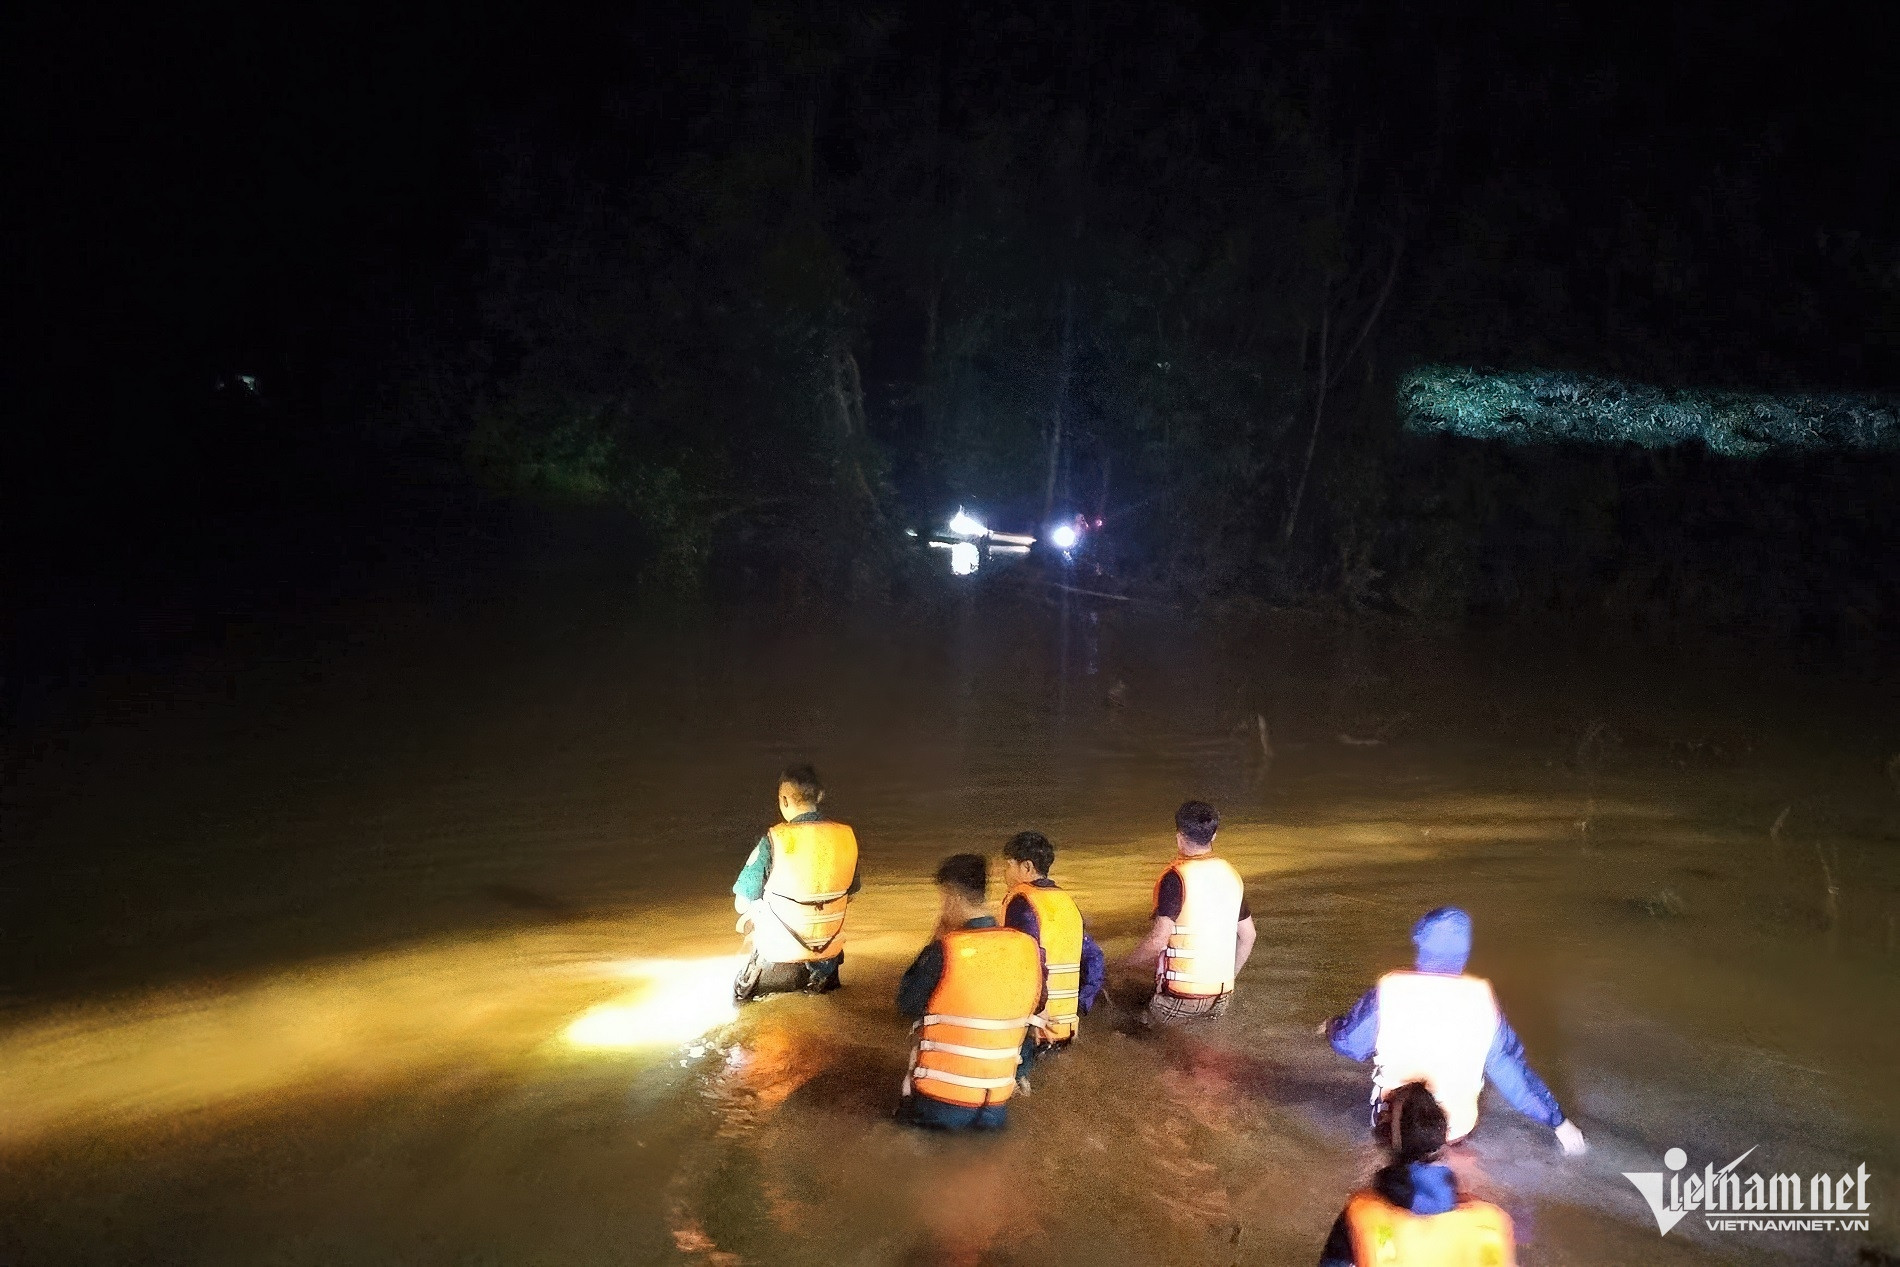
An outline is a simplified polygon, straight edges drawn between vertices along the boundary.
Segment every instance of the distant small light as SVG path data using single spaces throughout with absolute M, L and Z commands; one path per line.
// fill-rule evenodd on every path
M 955 535 L 972 538 L 978 538 L 988 535 L 989 530 L 986 525 L 959 507 L 947 525 L 949 532 Z
M 904 535 L 909 538 L 917 538 L 919 534 L 916 530 L 908 528 L 904 530 Z
M 1051 530 L 1050 537 L 1051 542 L 1056 548 L 1066 551 L 1075 548 L 1079 540 L 1079 534 L 1073 525 L 1065 523 L 1058 525 Z
M 951 548 L 950 563 L 952 573 L 959 576 L 970 575 L 977 571 L 980 565 L 980 553 L 976 545 L 968 541 L 956 542 Z

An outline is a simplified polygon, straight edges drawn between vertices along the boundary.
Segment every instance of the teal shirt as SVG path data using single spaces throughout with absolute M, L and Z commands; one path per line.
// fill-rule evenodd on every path
M 772 847 L 768 836 L 761 836 L 731 889 L 735 896 L 749 902 L 763 899 L 772 864 Z M 823 821 L 822 812 L 814 810 L 795 817 L 788 821 L 797 823 Z M 854 872 L 847 893 L 854 896 L 861 888 L 860 872 L 854 865 Z

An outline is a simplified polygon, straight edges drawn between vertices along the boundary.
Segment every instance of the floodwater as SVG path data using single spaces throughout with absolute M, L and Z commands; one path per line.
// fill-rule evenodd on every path
M 159 676 L 101 681 L 81 721 L 22 743 L 5 785 L 4 1011 L 0 1011 L 0 1263 L 1308 1263 L 1372 1159 L 1365 1137 L 1366 1070 L 1333 1055 L 1312 1030 L 1409 953 L 1408 925 L 1439 903 L 1474 912 L 1476 955 L 1538 1067 L 1594 1146 L 1577 1160 L 1494 1097 L 1458 1165 L 1469 1186 L 1513 1212 L 1529 1264 L 1882 1263 L 1900 1247 L 1899 797 L 1886 765 L 1900 746 L 1888 688 L 1840 673 L 1807 678 L 1349 629 L 1293 614 L 1226 623 L 989 582 L 901 609 L 639 619 L 608 598 L 543 587 L 513 601 L 348 603 L 297 635 L 234 628 L 225 647 Z M 928 875 L 938 857 L 1039 827 L 1111 959 L 1133 945 L 1171 844 L 1173 806 L 1194 795 L 1222 808 L 1221 850 L 1246 876 L 1261 938 L 1227 1019 L 1156 1036 L 1131 1023 L 1140 983 L 1122 976 L 1075 1048 L 1042 1070 L 1002 1136 L 961 1140 L 915 1133 L 890 1122 L 908 1043 L 893 986 L 936 918 Z M 736 941 L 727 886 L 773 810 L 775 770 L 809 758 L 863 842 L 864 893 L 852 910 L 845 991 L 725 1007 Z M 1672 1145 L 1717 1168 L 1753 1145 L 1744 1172 L 1871 1172 L 1866 1232 L 1718 1232 L 1692 1215 L 1664 1237 L 1623 1171 L 1657 1171 Z

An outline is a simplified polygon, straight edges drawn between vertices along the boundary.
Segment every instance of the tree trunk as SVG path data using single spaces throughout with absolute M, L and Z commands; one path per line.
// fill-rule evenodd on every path
M 1074 284 L 1071 280 L 1064 282 L 1063 313 L 1055 400 L 1053 409 L 1048 452 L 1048 464 L 1042 521 L 1045 525 L 1052 517 L 1064 435 L 1065 412 L 1072 370 L 1073 316 Z
M 1328 385 L 1328 350 L 1330 319 L 1330 284 L 1322 291 L 1321 320 L 1318 335 L 1318 380 L 1313 423 L 1304 455 L 1303 463 L 1283 529 L 1282 546 L 1290 544 L 1294 534 L 1324 414 Z

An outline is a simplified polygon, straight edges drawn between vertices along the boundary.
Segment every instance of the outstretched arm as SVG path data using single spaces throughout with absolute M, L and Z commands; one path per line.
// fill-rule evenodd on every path
M 1498 1028 L 1485 1062 L 1485 1077 L 1514 1108 L 1528 1117 L 1554 1130 L 1565 1152 L 1573 1155 L 1583 1153 L 1587 1146 L 1581 1131 L 1568 1121 L 1554 1096 L 1540 1077 L 1529 1065 L 1521 1041 L 1507 1021 L 1500 1015 Z
M 1378 992 L 1376 987 L 1365 992 L 1349 1011 L 1326 1022 L 1321 1028 L 1322 1035 L 1328 1038 L 1334 1050 L 1351 1059 L 1362 1062 L 1371 1059 L 1375 1050 L 1378 1026 Z

